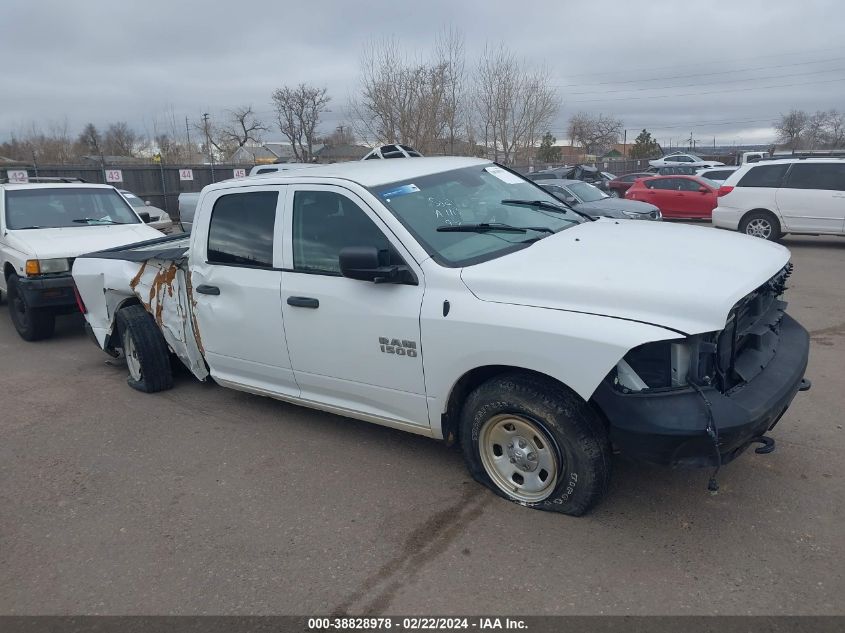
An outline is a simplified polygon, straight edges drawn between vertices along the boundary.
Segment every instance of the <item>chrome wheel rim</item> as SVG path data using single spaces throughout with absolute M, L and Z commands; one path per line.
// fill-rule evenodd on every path
M 770 222 L 762 218 L 755 218 L 748 223 L 746 229 L 746 234 L 757 237 L 768 239 L 772 233 L 772 226 Z
M 128 331 L 124 333 L 123 340 L 123 347 L 129 373 L 133 380 L 138 381 L 142 379 L 141 367 L 137 352 L 132 338 Z
M 557 483 L 560 469 L 559 459 L 552 440 L 540 425 L 526 418 L 512 414 L 501 414 L 491 418 L 482 426 L 479 436 L 479 448 L 482 464 L 491 480 L 506 494 L 520 502 L 533 503 L 541 501 L 551 495 Z

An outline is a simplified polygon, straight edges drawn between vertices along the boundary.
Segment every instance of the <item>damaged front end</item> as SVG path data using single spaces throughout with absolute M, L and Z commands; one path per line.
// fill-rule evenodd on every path
M 810 386 L 803 378 L 808 359 L 809 337 L 805 329 L 785 313 L 786 303 L 781 298 L 793 265 L 789 264 L 733 307 L 723 330 L 642 345 L 630 351 L 608 375 L 596 391 L 592 399 L 609 420 L 611 441 L 620 452 L 648 461 L 676 466 L 718 466 L 733 459 L 777 423 L 798 391 Z

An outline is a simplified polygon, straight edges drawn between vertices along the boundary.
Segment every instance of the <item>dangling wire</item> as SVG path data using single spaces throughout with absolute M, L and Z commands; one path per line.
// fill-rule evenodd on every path
M 712 411 L 711 403 L 699 386 L 693 382 L 689 383 L 702 399 L 704 403 L 707 417 L 707 422 L 706 431 L 708 435 L 712 440 L 716 458 L 716 466 L 708 482 L 708 491 L 715 492 L 719 490 L 719 486 L 716 478 L 721 467 L 721 454 L 719 450 L 719 443 L 718 429 Z

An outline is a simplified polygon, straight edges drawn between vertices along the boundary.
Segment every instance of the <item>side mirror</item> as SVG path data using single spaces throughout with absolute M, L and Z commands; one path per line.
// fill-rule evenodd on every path
M 569 205 L 574 205 L 578 204 L 578 200 L 573 196 L 564 194 L 562 198 L 564 202 L 568 204 Z
M 405 265 L 398 265 L 380 266 L 379 253 L 377 247 L 343 247 L 339 254 L 339 261 L 340 271 L 343 276 L 348 278 L 376 283 L 388 283 L 417 285 L 417 281 L 411 270 Z
M 145 200 L 145 205 L 148 206 L 152 205 L 151 204 L 149 200 L 147 200 L 146 202 Z
M 707 187 L 702 185 L 702 186 L 699 187 L 698 191 L 701 193 L 709 193 L 710 191 Z
M 149 213 L 147 212 L 139 212 L 138 215 L 143 222 L 147 223 L 151 222 L 151 217 Z

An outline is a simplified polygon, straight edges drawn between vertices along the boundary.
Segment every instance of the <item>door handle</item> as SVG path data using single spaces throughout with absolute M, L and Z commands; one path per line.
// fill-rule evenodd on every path
M 319 308 L 319 300 L 314 298 L 294 296 L 290 296 L 287 300 L 288 305 L 299 307 L 314 309 Z
M 197 286 L 196 290 L 198 293 L 210 295 L 220 295 L 220 291 L 219 287 L 205 284 L 200 284 L 202 285 Z

